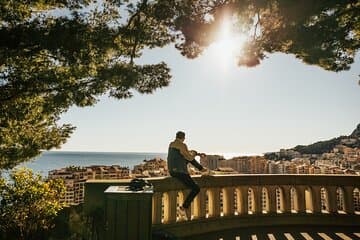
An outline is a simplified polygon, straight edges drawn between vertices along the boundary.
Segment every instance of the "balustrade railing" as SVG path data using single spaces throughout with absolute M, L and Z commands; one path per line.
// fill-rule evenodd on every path
M 313 214 L 360 214 L 360 198 L 359 194 L 360 184 L 360 177 L 320 175 L 321 176 L 299 175 L 223 175 L 219 176 L 207 176 L 194 178 L 202 189 L 192 204 L 188 214 L 190 218 L 186 221 L 192 221 L 200 219 L 215 218 L 219 218 L 228 216 L 259 215 L 296 214 L 302 213 Z M 152 180 L 155 188 L 153 198 L 153 224 L 168 224 L 187 220 L 178 217 L 176 213 L 177 208 L 183 201 L 189 190 L 174 179 L 170 178 Z
M 197 234 L 201 232 L 214 231 L 242 226 L 248 226 L 280 224 L 334 224 L 335 219 L 343 218 L 336 224 L 341 225 L 359 225 L 360 215 L 360 176 L 336 175 L 218 175 L 214 176 L 195 176 L 194 179 L 200 187 L 200 192 L 194 200 L 188 213 L 189 218 L 186 220 L 177 215 L 177 209 L 189 192 L 179 181 L 170 177 L 147 179 L 154 185 L 154 192 L 152 198 L 152 221 L 153 229 L 158 230 L 164 229 L 182 235 Z M 107 186 L 114 185 L 125 185 L 129 182 L 125 180 L 115 181 L 107 181 L 96 180 L 87 182 L 85 200 L 90 208 L 104 204 L 100 196 Z M 181 233 L 186 224 L 187 234 Z M 96 200 L 90 204 L 90 199 Z

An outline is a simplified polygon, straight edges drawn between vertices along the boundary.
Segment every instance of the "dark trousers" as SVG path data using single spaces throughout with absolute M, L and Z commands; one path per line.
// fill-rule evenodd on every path
M 193 180 L 190 176 L 189 174 L 185 173 L 174 172 L 170 172 L 170 174 L 171 176 L 176 178 L 183 183 L 183 184 L 191 189 L 191 191 L 189 194 L 186 198 L 182 206 L 187 209 L 188 208 L 189 208 L 191 203 L 196 196 L 200 191 L 200 189 L 199 187 Z M 197 168 L 197 169 L 202 170 L 203 168 L 196 160 L 192 160 L 190 163 Z
M 190 176 L 189 174 L 183 173 L 173 172 L 169 174 L 175 178 L 182 182 L 185 185 L 191 189 L 191 191 L 187 197 L 186 198 L 182 206 L 187 209 L 188 208 L 195 197 L 200 191 L 200 189 L 199 187 L 193 180 Z

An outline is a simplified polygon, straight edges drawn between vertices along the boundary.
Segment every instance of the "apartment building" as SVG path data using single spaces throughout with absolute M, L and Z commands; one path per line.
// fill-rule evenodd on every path
M 148 160 L 144 160 L 142 164 L 136 165 L 134 167 L 132 171 L 132 176 L 135 177 L 150 177 L 163 176 L 167 176 L 168 174 L 167 161 L 164 160 L 160 158 L 153 158 L 155 159 Z
M 84 188 L 86 180 L 91 179 L 114 179 L 129 178 L 129 168 L 125 167 L 121 167 L 117 165 L 111 166 L 98 166 L 78 167 L 72 166 L 55 170 L 49 171 L 48 176 L 49 179 L 63 179 L 66 189 L 65 195 L 59 200 L 62 202 L 64 202 L 69 205 L 76 205 L 84 202 Z

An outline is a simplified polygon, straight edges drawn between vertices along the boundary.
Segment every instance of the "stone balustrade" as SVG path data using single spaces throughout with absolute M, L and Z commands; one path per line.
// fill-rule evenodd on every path
M 339 225 L 360 225 L 360 176 L 337 175 L 238 175 L 195 176 L 194 179 L 201 188 L 200 192 L 194 200 L 188 214 L 189 220 L 181 219 L 177 214 L 177 208 L 189 192 L 179 181 L 170 177 L 148 179 L 154 186 L 154 193 L 152 199 L 152 223 L 154 231 L 166 231 L 182 237 L 234 228 L 253 226 L 294 225 L 298 224 Z M 115 181 L 93 180 L 86 183 L 85 201 L 90 209 L 103 204 L 101 194 L 108 185 L 125 185 L 129 182 L 125 180 Z M 89 199 L 95 200 L 92 204 Z

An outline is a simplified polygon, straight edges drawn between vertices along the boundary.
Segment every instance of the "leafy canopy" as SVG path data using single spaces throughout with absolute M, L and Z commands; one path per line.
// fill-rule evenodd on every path
M 170 42 L 172 38 L 165 26 L 165 21 L 154 17 L 153 8 L 147 6 L 146 1 L 137 5 L 129 4 L 125 7 L 131 16 L 127 22 L 121 24 L 122 18 L 120 11 L 122 5 L 121 1 L 104 1 L 100 4 L 90 0 L 52 1 L 20 1 L 0 1 L 0 168 L 10 168 L 39 154 L 40 150 L 58 147 L 69 137 L 74 128 L 67 124 L 59 126 L 57 122 L 61 114 L 68 110 L 70 106 L 76 105 L 81 107 L 94 105 L 98 97 L 104 94 L 120 99 L 132 96 L 131 89 L 144 93 L 151 93 L 157 88 L 167 86 L 171 77 L 169 68 L 162 62 L 150 65 L 138 65 L 134 60 L 140 56 L 143 47 L 161 47 Z M 66 10 L 69 14 L 59 15 L 55 10 Z
M 105 94 L 118 99 L 131 97 L 134 90 L 143 93 L 152 93 L 158 88 L 168 86 L 171 76 L 169 67 L 163 62 L 146 65 L 137 64 L 136 59 L 140 58 L 143 48 L 162 47 L 171 43 L 185 56 L 189 58 L 197 57 L 207 47 L 216 40 L 215 36 L 224 18 L 230 18 L 236 31 L 248 37 L 246 46 L 238 58 L 238 65 L 243 66 L 256 66 L 269 54 L 276 52 L 292 54 L 305 63 L 319 66 L 326 70 L 340 71 L 349 69 L 360 43 L 360 3 L 355 0 L 321 0 L 317 1 L 273 0 L 145 0 L 138 1 L 114 0 L 35 0 L 31 1 L 19 0 L 0 0 L 0 168 L 10 168 L 39 154 L 41 150 L 61 146 L 75 129 L 69 124 L 59 125 L 57 121 L 61 115 L 74 105 L 82 107 L 94 105 L 100 96 Z
M 215 40 L 214 34 L 225 18 L 230 18 L 237 31 L 248 36 L 246 47 L 238 58 L 238 65 L 251 67 L 257 65 L 268 53 L 280 52 L 292 54 L 307 64 L 317 65 L 326 70 L 333 71 L 348 70 L 360 45 L 360 2 L 355 0 L 321 0 L 317 1 L 307 0 L 302 1 L 288 0 L 199 0 L 197 1 L 184 1 L 190 3 L 176 19 L 175 26 L 185 35 L 183 40 L 178 46 L 183 54 L 189 57 L 196 57 L 210 44 Z

